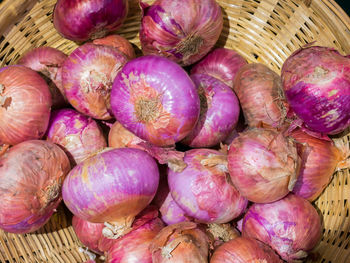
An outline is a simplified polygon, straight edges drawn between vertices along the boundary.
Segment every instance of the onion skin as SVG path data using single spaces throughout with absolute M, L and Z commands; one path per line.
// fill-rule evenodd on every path
M 225 243 L 216 249 L 210 261 L 212 263 L 241 263 L 256 262 L 277 263 L 281 263 L 283 262 L 275 252 L 271 248 L 259 241 L 251 238 L 242 237 L 238 237 Z
M 168 175 L 168 182 L 171 194 L 174 200 L 187 215 L 202 223 L 226 223 L 239 216 L 245 209 L 248 202 L 228 180 L 229 175 L 218 165 L 212 167 L 204 165 L 203 162 L 214 157 L 227 159 L 225 155 L 215 150 L 205 149 L 194 149 L 186 152 L 184 160 L 187 166 L 183 171 L 179 173 L 169 170 Z
M 71 105 L 77 110 L 82 113 L 96 119 L 105 120 L 111 119 L 112 115 L 110 113 L 110 94 L 114 78 L 127 61 L 126 56 L 115 48 L 101 45 L 95 45 L 90 43 L 86 43 L 73 51 L 65 61 L 62 68 L 62 80 L 66 96 Z
M 28 140 L 14 146 L 0 158 L 0 196 L 1 200 L 0 213 L 0 228 L 8 232 L 19 234 L 29 233 L 37 230 L 45 224 L 50 218 L 61 201 L 61 188 L 63 180 L 70 169 L 69 161 L 63 150 L 52 143 L 41 140 Z
M 284 63 L 282 69 L 282 75 L 283 87 L 289 104 L 294 113 L 301 119 L 306 127 L 313 131 L 324 134 L 336 134 L 341 132 L 347 128 L 350 124 L 350 59 L 341 55 L 336 50 L 326 47 L 314 46 L 299 49 L 290 56 Z
M 72 109 L 60 109 L 52 112 L 50 119 L 49 127 L 47 131 L 47 140 L 62 146 L 66 153 L 70 159 L 72 165 L 79 163 L 94 153 L 103 150 L 107 145 L 106 141 L 102 132 L 96 121 Z
M 141 45 L 144 55 L 154 54 L 166 57 L 184 66 L 195 63 L 207 54 L 217 41 L 223 28 L 223 18 L 220 6 L 213 0 L 157 0 L 150 7 L 141 2 L 141 7 L 143 10 L 143 14 L 141 22 L 140 37 Z
M 62 36 L 68 39 L 79 42 L 85 41 L 89 39 L 101 38 L 109 32 L 116 30 L 123 24 L 128 12 L 129 5 L 127 0 L 112 0 L 108 1 L 104 0 L 58 0 L 53 11 L 53 22 L 56 29 Z
M 26 53 L 21 57 L 17 63 L 20 65 L 23 65 L 32 69 L 40 73 L 47 80 L 50 90 L 52 97 L 52 108 L 58 108 L 63 107 L 66 103 L 64 91 L 62 83 L 61 68 L 64 62 L 67 57 L 67 55 L 57 49 L 50 47 L 46 46 L 42 46 L 31 50 Z
M 225 140 L 230 134 L 235 127 L 238 121 L 240 111 L 239 102 L 235 94 L 227 85 L 215 78 L 204 74 L 195 74 L 190 76 L 197 87 L 201 103 L 201 109 L 199 119 L 195 127 L 186 137 L 182 142 L 184 144 L 193 148 L 212 147 Z
M 327 141 L 316 138 L 298 129 L 293 131 L 290 135 L 292 137 L 299 143 L 303 144 L 302 162 L 298 179 L 293 189 L 293 193 L 310 201 L 314 201 L 322 192 L 330 182 L 333 174 L 338 164 L 342 159 L 342 154 L 334 145 L 331 141 Z
M 150 55 L 137 58 L 126 63 L 115 79 L 113 85 L 111 95 L 111 105 L 112 111 L 116 119 L 127 129 L 142 139 L 147 141 L 157 146 L 165 146 L 172 145 L 185 137 L 194 127 L 199 117 L 200 105 L 199 97 L 194 84 L 185 71 L 177 64 L 165 58 L 157 56 Z
M 249 209 L 244 218 L 243 227 L 243 236 L 257 239 L 271 246 L 282 258 L 288 262 L 300 262 L 307 256 L 307 252 L 313 249 L 321 239 L 321 219 L 315 208 L 306 200 L 293 194 L 289 194 L 287 197 L 275 202 L 267 204 L 253 204 Z
M 14 145 L 27 140 L 32 140 L 41 138 L 44 134 L 48 126 L 52 102 L 49 88 L 44 79 L 36 72 L 24 66 L 9 66 L 0 70 L 0 99 L 1 103 L 0 110 L 0 141 L 5 144 Z
M 240 102 L 246 122 L 250 127 L 257 127 L 262 123 L 277 128 L 283 124 L 288 110 L 288 106 L 285 100 L 280 76 L 265 65 L 258 63 L 251 63 L 241 67 L 235 78 L 234 90 Z
M 236 75 L 240 68 L 247 64 L 247 61 L 237 52 L 233 50 L 226 48 L 216 48 L 210 52 L 200 61 L 191 69 L 191 75 L 196 74 L 206 74 L 216 78 L 220 80 L 233 89 L 234 84 L 234 80 Z
M 108 143 L 109 147 L 115 148 L 119 148 L 128 147 L 135 148 L 140 142 L 144 142 L 145 141 L 138 137 L 127 129 L 122 126 L 122 124 L 117 121 L 115 122 L 114 122 L 108 134 Z
M 191 221 L 191 219 L 185 215 L 185 213 L 174 200 L 169 192 L 165 200 L 161 206 L 159 210 L 161 214 L 161 219 L 168 225 L 189 221 Z
M 110 46 L 116 48 L 125 54 L 129 60 L 134 58 L 136 57 L 134 49 L 130 42 L 125 38 L 119 35 L 113 34 L 115 35 L 109 35 L 105 37 L 93 40 L 93 44 Z
M 233 183 L 242 195 L 250 201 L 258 203 L 269 203 L 280 199 L 287 195 L 293 188 L 299 172 L 300 164 L 300 159 L 297 153 L 297 149 L 294 141 L 290 138 L 277 131 L 268 129 L 258 128 L 254 128 L 243 132 L 238 137 L 234 139 L 230 146 L 228 156 L 228 167 L 231 179 Z

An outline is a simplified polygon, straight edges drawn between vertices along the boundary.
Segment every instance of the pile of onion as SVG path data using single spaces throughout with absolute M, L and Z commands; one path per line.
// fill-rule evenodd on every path
M 116 48 L 120 51 L 126 55 L 129 60 L 134 58 L 136 57 L 134 49 L 130 42 L 125 38 L 119 35 L 114 34 L 101 38 L 96 39 L 91 43 L 98 45 L 103 45 L 110 46 Z
M 70 168 L 69 160 L 63 150 L 58 146 L 50 142 L 39 140 L 28 140 L 14 146 L 0 158 L 0 197 L 1 201 L 0 212 L 0 228 L 8 232 L 21 234 L 36 231 L 48 221 L 61 201 L 61 187 L 64 179 Z

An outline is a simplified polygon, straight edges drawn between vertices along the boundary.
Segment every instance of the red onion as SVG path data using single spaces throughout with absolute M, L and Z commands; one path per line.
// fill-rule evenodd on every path
M 47 140 L 55 143 L 63 147 L 71 161 L 72 165 L 79 163 L 94 153 L 101 150 L 107 146 L 106 141 L 102 132 L 96 121 L 72 109 L 63 109 L 52 112 L 49 125 L 47 132 Z
M 243 212 L 247 205 L 247 200 L 240 195 L 240 194 L 230 182 L 226 167 L 221 165 L 222 160 L 226 163 L 226 156 L 218 151 L 207 149 L 194 149 L 186 152 L 184 160 L 187 166 L 183 171 L 178 173 L 169 169 L 168 178 L 168 182 L 171 194 L 176 203 L 184 210 L 187 215 L 202 223 L 226 223 L 237 217 Z M 218 165 L 214 164 L 219 161 Z
M 150 246 L 150 251 L 151 249 L 153 263 L 204 263 L 208 262 L 208 238 L 204 232 L 197 228 L 195 223 L 189 222 L 182 222 L 184 223 L 173 224 L 162 229 L 154 239 Z
M 58 0 L 54 8 L 53 19 L 54 26 L 59 33 L 66 38 L 75 41 L 85 41 L 89 39 L 93 39 L 103 37 L 108 33 L 117 29 L 123 24 L 128 12 L 128 0 L 111 0 L 107 1 L 103 0 Z
M 240 232 L 229 223 L 225 223 L 227 224 L 208 224 L 206 230 L 206 232 L 212 241 L 212 247 L 215 249 L 225 243 L 240 236 Z
M 115 35 L 109 35 L 103 38 L 101 38 L 93 40 L 93 44 L 100 45 L 105 45 L 110 46 L 116 48 L 122 52 L 126 55 L 128 59 L 132 59 L 136 57 L 134 49 L 130 42 L 125 38 L 119 35 L 113 34 Z
M 245 215 L 243 225 L 243 236 L 257 239 L 269 245 L 285 260 L 289 262 L 299 262 L 307 256 L 307 252 L 314 248 L 321 238 L 321 221 L 316 209 L 306 200 L 293 194 L 290 194 L 286 197 L 273 203 L 265 204 L 253 204 Z
M 41 138 L 44 134 L 47 128 L 49 122 L 51 102 L 51 95 L 48 86 L 42 77 L 36 72 L 26 67 L 14 65 L 16 66 L 9 66 L 0 70 L 0 142 L 12 145 L 28 140 L 37 139 Z
M 233 88 L 234 84 L 234 80 L 237 73 L 241 67 L 247 64 L 246 60 L 237 52 L 233 50 L 226 48 L 217 48 L 210 52 L 199 62 L 191 69 L 191 74 L 206 74 L 214 77 L 224 82 L 229 87 Z
M 239 237 L 225 243 L 216 250 L 215 251 L 210 261 L 212 263 L 248 263 L 252 262 L 271 263 L 281 263 L 283 262 L 275 252 L 268 246 L 259 241 L 252 238 Z
M 110 114 L 110 93 L 114 79 L 118 72 L 127 61 L 126 56 L 115 48 L 112 47 L 87 43 L 74 50 L 65 61 L 62 68 L 62 80 L 67 99 L 75 109 L 84 114 L 97 119 L 107 120 L 113 118 Z
M 18 64 L 23 65 L 32 69 L 40 73 L 42 77 L 46 80 L 49 86 L 52 98 L 52 107 L 57 108 L 64 106 L 66 103 L 66 101 L 62 84 L 61 72 L 61 68 L 64 62 L 67 57 L 64 53 L 54 48 L 46 46 L 42 46 L 31 50 L 23 55 L 18 62 Z
M 109 147 L 118 148 L 128 147 L 135 148 L 140 142 L 144 142 L 145 141 L 138 137 L 127 129 L 122 126 L 117 120 L 116 122 L 114 122 L 108 134 L 108 145 Z
M 200 115 L 199 120 L 193 130 L 186 137 L 182 142 L 182 143 L 191 147 L 211 147 L 216 145 L 226 139 L 235 127 L 238 121 L 240 109 L 238 100 L 236 96 L 229 86 L 217 79 L 208 75 L 202 74 L 195 74 L 190 76 L 197 87 L 201 104 L 200 107 Z
M 137 58 L 127 63 L 115 78 L 111 94 L 111 105 L 113 113 L 116 118 L 123 126 L 142 139 L 146 140 L 153 144 L 160 146 L 172 145 L 176 142 L 181 140 L 193 129 L 199 117 L 200 103 L 198 95 L 195 86 L 185 71 L 177 64 L 165 58 L 150 55 Z
M 255 128 L 242 132 L 240 136 L 234 139 L 230 146 L 228 157 L 228 168 L 233 183 L 244 197 L 253 202 L 260 203 L 267 203 L 275 201 L 282 198 L 288 194 L 293 188 L 297 178 L 299 170 L 300 161 L 294 141 L 290 138 L 277 131 L 260 128 Z
M 195 63 L 207 54 L 217 41 L 223 28 L 223 17 L 220 7 L 215 0 L 156 0 L 151 7 L 141 1 L 143 14 L 141 22 L 140 38 L 143 54 L 157 54 L 168 58 L 182 65 L 189 65 Z
M 107 149 L 83 161 L 73 168 L 64 182 L 62 191 L 64 202 L 73 214 L 85 220 L 95 223 L 105 223 L 104 235 L 113 238 L 117 238 L 129 231 L 135 216 L 151 202 L 156 193 L 159 181 L 159 173 L 157 165 L 152 157 L 142 150 L 129 148 L 123 148 L 119 149 Z
M 180 207 L 173 199 L 170 193 L 169 192 L 165 200 L 161 206 L 159 210 L 162 216 L 161 219 L 168 225 L 170 225 L 178 223 L 187 221 L 191 221 L 191 220 Z
M 285 101 L 281 80 L 280 76 L 265 65 L 257 63 L 252 63 L 244 66 L 240 69 L 235 78 L 234 89 L 240 102 L 246 122 L 250 127 L 255 127 L 262 123 L 274 127 L 280 127 L 284 121 L 288 110 L 288 106 Z
M 312 47 L 302 48 L 293 53 L 284 63 L 282 69 L 282 76 L 283 86 L 289 104 L 291 108 L 302 121 L 306 127 L 318 133 L 331 134 L 336 134 L 341 132 L 347 128 L 350 124 L 350 59 L 341 55 L 335 50 L 330 48 L 316 46 Z
M 28 140 L 14 146 L 0 158 L 0 198 L 1 202 L 0 211 L 0 228 L 8 232 L 15 233 L 29 233 L 37 230 L 45 224 L 50 218 L 62 199 L 60 191 L 63 180 L 70 169 L 69 161 L 63 150 L 52 143 L 41 140 Z

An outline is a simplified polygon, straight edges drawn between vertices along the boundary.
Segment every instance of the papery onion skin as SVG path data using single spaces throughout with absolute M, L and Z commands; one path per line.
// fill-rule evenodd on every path
M 60 109 L 52 112 L 49 125 L 47 132 L 47 140 L 57 144 L 63 147 L 73 165 L 82 161 L 96 152 L 104 149 L 107 145 L 107 144 L 101 129 L 95 120 L 80 113 L 72 109 Z
M 202 223 L 226 223 L 239 216 L 245 209 L 248 203 L 246 198 L 242 197 L 236 188 L 228 182 L 229 175 L 224 171 L 220 165 L 209 167 L 201 163 L 210 157 L 226 158 L 225 155 L 216 150 L 206 149 L 194 149 L 186 152 L 184 160 L 187 166 L 183 171 L 179 173 L 169 170 L 168 175 L 168 182 L 171 194 L 176 203 L 184 210 L 187 215 Z
M 299 143 L 304 145 L 300 145 L 301 150 L 302 162 L 299 175 L 295 185 L 293 189 L 293 193 L 310 201 L 314 201 L 319 196 L 329 183 L 338 164 L 342 159 L 342 154 L 332 142 L 319 139 L 309 135 L 301 130 L 299 129 L 294 131 L 289 135 L 292 137 Z
M 0 158 L 0 196 L 1 200 L 0 213 L 0 228 L 8 232 L 19 234 L 29 233 L 37 230 L 45 224 L 50 218 L 61 201 L 61 188 L 63 180 L 70 169 L 69 161 L 63 150 L 58 146 L 52 143 L 41 140 L 28 140 L 14 146 Z
M 132 59 L 136 57 L 134 49 L 130 42 L 125 38 L 119 35 L 113 34 L 114 35 L 109 35 L 105 37 L 93 40 L 93 44 L 100 45 L 105 45 L 110 46 L 116 48 L 122 52 L 126 55 L 128 59 Z
M 108 134 L 108 146 L 114 148 L 133 147 L 137 146 L 140 142 L 144 142 L 144 140 L 143 140 L 122 126 L 122 124 L 117 121 L 115 122 L 114 122 Z
M 213 0 L 157 0 L 150 7 L 141 2 L 141 6 L 143 9 L 143 14 L 141 22 L 140 39 L 142 50 L 145 55 L 152 54 L 160 55 L 168 58 L 184 66 L 192 64 L 204 57 L 215 44 L 219 37 L 223 27 L 223 18 L 220 6 Z
M 278 74 L 267 67 L 266 65 L 258 63 L 251 63 L 241 67 L 235 78 L 235 82 L 233 88 L 240 102 L 246 122 L 250 127 L 257 127 L 262 123 L 277 128 L 281 126 L 284 123 L 286 115 L 288 111 L 288 105 L 285 100 L 282 85 L 281 78 Z
M 250 262 L 281 263 L 283 262 L 279 257 L 270 247 L 259 241 L 252 238 L 239 237 L 225 243 L 216 249 L 210 261 L 212 263 L 246 263 Z
M 159 209 L 159 210 L 161 214 L 161 219 L 168 225 L 170 225 L 187 221 L 191 221 L 191 219 L 185 215 L 185 213 L 173 199 L 170 193 L 171 192 L 169 192 L 165 200 Z
M 15 66 L 9 66 L 0 70 L 0 97 L 1 101 L 0 112 L 0 141 L 5 144 L 13 145 L 28 140 L 40 139 L 44 134 L 48 126 L 52 102 L 51 96 L 48 85 L 42 77 L 36 72 L 24 66 L 13 65 Z
M 180 142 L 193 148 L 208 147 L 213 147 L 226 139 L 235 127 L 238 121 L 240 110 L 239 102 L 236 96 L 229 86 L 217 79 L 208 75 L 202 74 L 195 74 L 190 76 L 197 88 L 201 103 L 200 107 L 201 107 L 199 120 L 193 130 Z
M 98 45 L 87 43 L 73 50 L 62 66 L 62 81 L 66 96 L 71 105 L 80 112 L 93 118 L 103 120 L 107 120 L 112 118 L 110 111 L 110 94 L 114 78 L 127 61 L 126 56 L 115 48 L 108 46 Z
M 320 240 L 322 231 L 321 226 L 321 219 L 315 208 L 307 200 L 290 193 L 287 197 L 275 202 L 267 204 L 253 204 L 249 209 L 244 218 L 243 227 L 243 236 L 257 239 L 271 246 L 282 258 L 288 262 L 299 262 L 307 256 L 307 252 L 314 248 Z
M 58 0 L 53 11 L 53 24 L 57 31 L 64 37 L 71 40 L 81 42 L 90 39 L 100 38 L 104 36 L 109 32 L 116 30 L 123 24 L 128 12 L 129 5 L 127 0 L 112 0 L 108 1 L 102 0 Z
M 335 49 L 317 46 L 298 49 L 283 64 L 281 76 L 282 76 L 283 86 L 290 107 L 303 122 L 308 129 L 322 134 L 336 134 L 341 132 L 347 128 L 350 124 L 350 59 L 341 55 Z
M 46 46 L 42 46 L 31 50 L 26 53 L 19 59 L 18 64 L 23 65 L 32 69 L 40 73 L 47 80 L 50 90 L 52 97 L 52 104 L 53 108 L 58 108 L 62 107 L 66 105 L 66 101 L 64 91 L 62 84 L 61 72 L 61 68 L 67 56 L 66 54 L 59 50 L 51 47 Z
M 233 183 L 243 196 L 252 202 L 261 203 L 269 203 L 280 199 L 287 195 L 293 188 L 299 172 L 300 164 L 300 159 L 297 153 L 297 149 L 294 141 L 290 138 L 275 130 L 259 128 L 254 128 L 242 132 L 238 137 L 234 139 L 230 146 L 228 156 L 228 169 Z
M 200 105 L 199 97 L 194 84 L 185 71 L 177 64 L 165 58 L 157 56 L 150 55 L 137 58 L 126 63 L 115 79 L 113 85 L 111 96 L 111 103 L 112 111 L 115 117 L 123 126 L 142 139 L 146 140 L 155 145 L 160 146 L 172 145 L 176 142 L 184 138 L 194 127 L 199 117 Z
M 222 81 L 227 85 L 233 89 L 234 84 L 234 80 L 236 75 L 240 68 L 247 64 L 247 62 L 237 51 L 226 48 L 216 48 L 210 52 L 200 61 L 191 69 L 191 74 L 206 74 L 214 77 Z

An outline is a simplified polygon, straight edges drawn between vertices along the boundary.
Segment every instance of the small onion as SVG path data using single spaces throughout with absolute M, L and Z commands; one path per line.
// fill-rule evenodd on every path
M 67 57 L 64 53 L 54 48 L 46 46 L 42 46 L 31 50 L 26 53 L 22 56 L 18 62 L 18 64 L 23 65 L 32 69 L 40 73 L 42 77 L 46 80 L 49 86 L 52 98 L 52 107 L 57 108 L 64 106 L 66 102 L 63 86 L 62 87 L 61 69 L 64 62 Z
M 200 108 L 200 101 L 195 86 L 185 71 L 177 64 L 163 57 L 149 55 L 137 58 L 128 62 L 118 74 L 114 81 L 111 96 L 111 105 L 113 113 L 116 118 L 123 126 L 142 139 L 146 140 L 155 145 L 160 146 L 172 145 L 176 142 L 184 138 L 193 128 L 198 120 Z
M 209 240 L 205 233 L 197 227 L 196 223 L 188 222 L 182 222 L 184 223 L 173 224 L 162 229 L 154 239 L 150 246 L 150 251 L 151 249 L 153 263 L 208 263 L 208 255 L 209 249 L 208 244 Z
M 52 102 L 48 85 L 42 77 L 36 72 L 24 66 L 16 66 L 9 66 L 0 70 L 0 142 L 12 145 L 28 140 L 38 139 L 43 136 L 48 126 Z
M 256 63 L 252 63 L 244 66 L 240 69 L 236 76 L 234 86 L 234 90 L 240 102 L 245 119 L 247 123 L 250 127 L 256 127 L 262 123 L 274 127 L 280 127 L 284 121 L 288 110 L 288 106 L 285 100 L 280 76 L 263 64 Z
M 47 140 L 62 146 L 66 153 L 70 159 L 72 165 L 79 163 L 94 153 L 103 149 L 108 145 L 101 130 L 97 123 L 93 119 L 82 114 L 72 109 L 60 109 L 52 112 L 50 119 L 49 127 L 47 131 Z
M 319 133 L 330 134 L 336 134 L 341 132 L 347 128 L 350 124 L 350 59 L 339 54 L 336 50 L 325 47 L 314 46 L 300 49 L 293 53 L 284 63 L 282 69 L 282 76 L 283 86 L 289 105 L 299 119 L 300 118 L 307 128 Z
M 63 199 L 66 205 L 73 214 L 85 220 L 95 223 L 105 223 L 104 235 L 111 238 L 117 238 L 128 232 L 135 216 L 143 210 L 152 200 L 156 193 L 159 181 L 159 172 L 158 167 L 154 159 L 148 154 L 142 150 L 129 148 L 123 148 L 119 149 L 107 149 L 85 160 L 74 167 L 68 175 L 63 185 L 62 191 Z
M 75 41 L 85 41 L 89 39 L 99 38 L 104 36 L 109 32 L 116 30 L 122 25 L 127 15 L 129 6 L 127 0 L 111 0 L 107 1 L 103 0 L 58 0 L 55 6 L 53 14 L 53 24 L 57 31 L 65 38 Z
M 14 146 L 0 158 L 0 198 L 1 202 L 0 211 L 0 228 L 8 232 L 15 233 L 29 233 L 37 230 L 45 224 L 50 218 L 61 201 L 61 186 L 64 179 L 70 168 L 69 160 L 63 150 L 53 143 L 41 140 L 28 140 Z
M 202 223 L 226 223 L 239 216 L 245 209 L 247 205 L 247 201 L 236 189 L 230 182 L 226 167 L 221 164 L 222 160 L 226 161 L 226 156 L 218 151 L 209 149 L 194 149 L 186 152 L 184 160 L 187 166 L 182 172 L 175 172 L 169 169 L 168 178 L 168 182 L 171 194 L 176 203 L 184 210 L 187 215 Z M 216 160 L 220 161 L 218 165 L 215 165 Z
M 110 111 L 110 94 L 114 78 L 127 61 L 126 56 L 115 48 L 112 47 L 87 43 L 75 49 L 69 56 L 64 63 L 62 69 L 62 81 L 66 96 L 71 105 L 80 112 L 96 119 L 107 120 L 112 118 Z
M 271 263 L 281 263 L 283 262 L 279 257 L 270 247 L 259 241 L 252 238 L 239 237 L 225 243 L 217 249 L 215 251 L 210 261 L 212 263 L 248 263 L 252 262 Z
M 234 80 L 237 73 L 241 67 L 247 64 L 246 60 L 237 52 L 233 50 L 226 48 L 217 48 L 210 52 L 199 62 L 191 69 L 191 74 L 206 74 L 214 77 L 224 82 L 229 87 L 233 88 L 234 84 Z
M 168 225 L 170 225 L 178 223 L 187 221 L 191 221 L 191 220 L 180 207 L 173 199 L 170 193 L 171 192 L 169 192 L 165 200 L 159 209 L 159 210 L 161 214 L 161 219 Z
M 203 74 L 195 74 L 190 76 L 197 88 L 200 100 L 200 114 L 198 122 L 194 128 L 186 137 L 182 142 L 184 144 L 194 148 L 203 147 L 211 147 L 217 145 L 228 137 L 235 127 L 238 121 L 240 111 L 239 102 L 233 91 L 225 84 L 216 78 Z
M 233 183 L 244 197 L 253 202 L 260 203 L 267 203 L 275 201 L 284 197 L 292 190 L 296 181 L 299 171 L 300 161 L 294 141 L 290 138 L 285 136 L 278 131 L 260 128 L 254 128 L 243 132 L 236 138 L 232 142 L 229 149 L 228 160 L 228 168 Z
M 116 48 L 122 52 L 126 55 L 128 59 L 132 59 L 136 57 L 134 49 L 130 42 L 125 38 L 119 35 L 113 34 L 114 35 L 109 35 L 103 38 L 101 38 L 93 40 L 93 44 L 110 46 Z
M 244 218 L 243 227 L 243 236 L 257 239 L 269 245 L 285 260 L 289 262 L 300 262 L 307 256 L 307 252 L 313 249 L 321 239 L 321 219 L 315 208 L 306 200 L 293 194 L 289 194 L 287 197 L 275 202 L 267 204 L 253 204 L 249 209 Z
M 143 14 L 141 22 L 140 37 L 142 50 L 145 55 L 150 54 L 160 55 L 168 58 L 182 65 L 189 65 L 195 63 L 207 54 L 217 41 L 223 28 L 223 17 L 219 4 L 214 0 L 157 0 L 150 7 L 141 1 L 141 6 L 143 10 Z

